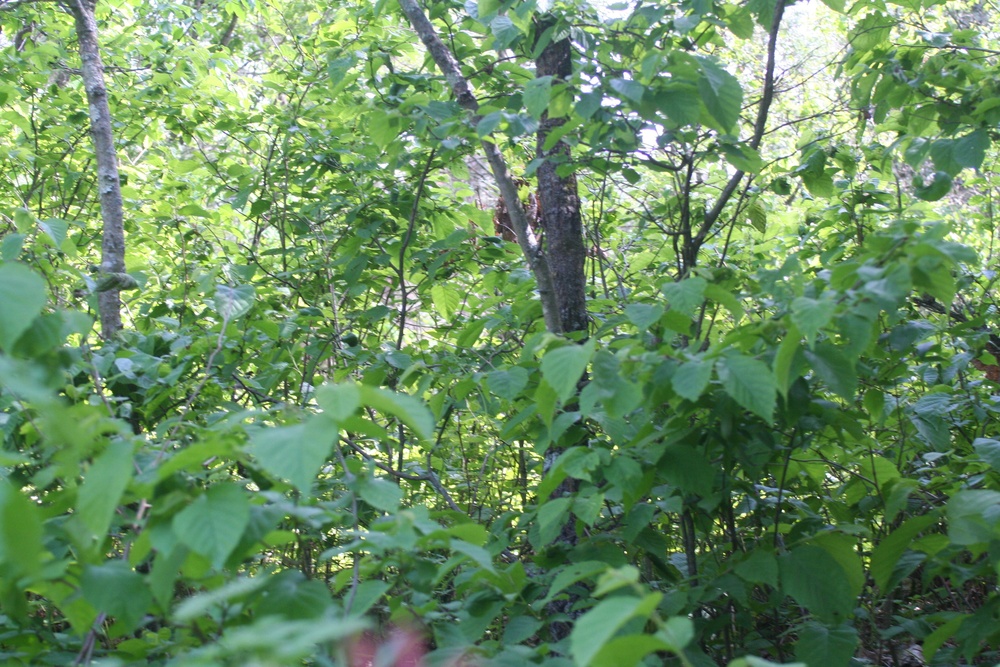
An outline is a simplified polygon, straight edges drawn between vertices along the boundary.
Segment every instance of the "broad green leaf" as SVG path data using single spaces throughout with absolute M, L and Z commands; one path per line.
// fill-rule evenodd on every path
M 981 459 L 987 463 L 996 471 L 1000 471 L 1000 440 L 985 438 L 977 438 L 973 443 L 973 447 Z
M 657 635 L 639 634 L 631 634 L 614 638 L 604 645 L 591 662 L 591 667 L 635 667 L 641 664 L 643 659 L 651 653 L 671 650 L 669 645 Z
M 379 411 L 397 418 L 410 428 L 421 439 L 426 442 L 432 441 L 434 432 L 434 417 L 424 402 L 417 398 L 400 392 L 396 392 L 379 387 L 363 384 L 359 386 L 362 403 Z
M 767 211 L 762 202 L 758 200 L 753 202 L 747 209 L 747 215 L 752 227 L 763 235 L 767 230 Z
M 352 616 L 362 616 L 374 606 L 391 587 L 389 583 L 378 580 L 369 580 L 360 583 L 357 588 L 353 603 L 348 611 Z
M 107 532 L 118 504 L 132 477 L 133 469 L 132 446 L 128 441 L 119 440 L 111 443 L 102 455 L 98 457 L 86 472 L 84 479 L 78 493 L 76 514 L 90 533 L 90 538 L 100 544 Z
M 242 285 L 234 287 L 223 284 L 218 284 L 211 303 L 214 309 L 226 322 L 230 322 L 248 312 L 253 305 L 255 297 L 254 287 L 250 285 Z
M 857 390 L 858 378 L 852 362 L 839 350 L 832 344 L 824 342 L 816 346 L 814 350 L 804 350 L 805 357 L 816 374 L 827 386 L 832 391 L 846 401 L 853 401 Z
M 806 622 L 796 629 L 798 637 L 795 647 L 795 657 L 809 665 L 828 667 L 847 667 L 852 664 L 852 659 L 857 648 L 858 636 L 851 624 L 843 623 L 832 627 L 814 622 Z
M 605 571 L 598 580 L 595 588 L 592 594 L 595 597 L 603 597 L 614 591 L 637 583 L 640 578 L 640 573 L 638 569 L 631 565 L 627 565 Z
M 953 544 L 965 546 L 990 542 L 1000 537 L 1000 491 L 978 490 L 962 490 L 953 495 L 947 504 L 948 536 Z
M 671 385 L 676 393 L 690 401 L 697 401 L 705 391 L 711 378 L 713 363 L 704 360 L 696 359 L 681 364 L 671 379 Z
M 637 103 L 641 102 L 646 88 L 641 84 L 635 81 L 628 79 L 615 78 L 610 80 L 610 87 L 624 99 Z
M 778 564 L 774 553 L 759 546 L 751 551 L 748 556 L 734 566 L 734 570 L 738 576 L 751 583 L 761 583 L 776 588 L 778 584 Z
M 4 578 L 16 578 L 26 575 L 34 575 L 40 570 L 42 558 L 42 533 L 43 517 L 36 504 L 28 499 L 22 492 L 11 485 L 5 479 L 0 479 L 0 572 L 5 574 Z
M 174 517 L 172 527 L 179 540 L 193 551 L 208 557 L 216 568 L 221 568 L 240 540 L 250 519 L 249 502 L 246 492 L 235 484 L 219 482 L 212 486 L 202 495 Z
M 487 18 L 497 12 L 502 4 L 501 0 L 477 0 L 478 18 L 483 19 Z
M 246 451 L 256 459 L 261 469 L 276 478 L 288 481 L 304 495 L 309 495 L 314 481 L 320 469 L 330 456 L 332 447 L 340 434 L 335 421 L 318 417 L 312 417 L 302 424 L 261 429 L 252 433 Z
M 779 568 L 783 590 L 820 619 L 826 622 L 839 622 L 849 617 L 856 604 L 856 597 L 851 591 L 851 586 L 846 574 L 838 562 L 821 546 L 805 545 L 796 548 L 779 558 Z
M 521 31 L 509 17 L 501 15 L 494 18 L 490 23 L 491 31 L 495 38 L 494 48 L 498 50 L 506 48 L 512 44 L 521 37 Z
M 537 512 L 537 525 L 539 537 L 537 541 L 533 540 L 534 547 L 541 548 L 546 546 L 558 538 L 563 524 L 568 514 L 572 499 L 567 497 L 562 497 L 549 500 L 540 506 Z
M 697 276 L 677 282 L 665 282 L 660 288 L 665 297 L 670 308 L 686 316 L 693 316 L 696 310 L 703 302 L 707 282 L 702 278 Z
M 2 264 L 0 268 L 0 339 L 0 348 L 9 353 L 20 336 L 28 330 L 45 305 L 47 300 L 45 284 L 42 278 L 25 266 L 18 264 Z
M 679 653 L 693 641 L 695 636 L 695 629 L 692 620 L 687 617 L 675 616 L 668 619 L 656 634 L 657 638 L 663 640 L 666 644 L 668 650 L 674 653 Z
M 624 310 L 626 316 L 632 324 L 636 326 L 640 332 L 646 331 L 661 318 L 664 312 L 663 306 L 656 304 L 633 303 L 626 306 Z
M 436 284 L 431 287 L 431 299 L 435 309 L 445 320 L 450 320 L 457 310 L 461 302 L 461 297 L 458 291 L 440 284 Z
M 241 599 L 265 587 L 270 579 L 266 576 L 258 576 L 252 577 L 240 576 L 218 587 L 192 596 L 185 599 L 178 605 L 173 614 L 173 619 L 179 623 L 187 623 L 207 613 L 215 606 L 230 603 Z
M 358 493 L 364 501 L 375 508 L 388 512 L 396 511 L 403 497 L 403 492 L 399 486 L 384 479 L 374 477 L 363 479 L 357 486 Z
M 529 379 L 529 373 L 525 368 L 519 367 L 512 367 L 507 369 L 493 371 L 486 375 L 487 386 L 496 395 L 507 400 L 513 400 L 517 398 L 526 387 Z
M 743 92 L 738 80 L 715 61 L 707 57 L 698 57 L 701 70 L 701 76 L 698 81 L 698 87 L 701 98 L 710 115 L 718 124 L 719 129 L 731 134 L 735 129 L 742 106 Z
M 331 603 L 331 596 L 326 584 L 321 581 L 308 579 L 298 570 L 293 569 L 279 572 L 269 577 L 267 584 L 260 593 L 260 600 L 255 609 L 256 615 L 263 616 L 279 616 L 289 619 L 303 619 L 318 618 L 324 615 Z
M 52 243 L 55 248 L 60 248 L 65 240 L 67 235 L 68 227 L 68 223 L 64 220 L 51 218 L 39 222 L 39 226 L 44 233 L 51 239 Z
M 776 385 L 774 377 L 770 369 L 765 363 L 732 351 L 717 362 L 716 368 L 724 389 L 738 404 L 768 421 L 772 419 L 776 398 Z
M 578 619 L 570 635 L 570 651 L 578 667 L 589 667 L 598 653 L 627 622 L 634 617 L 643 613 L 648 607 L 650 598 L 639 598 L 631 596 L 621 596 L 603 600 Z M 659 594 L 652 594 L 658 600 Z
M 798 297 L 793 300 L 791 306 L 791 318 L 808 343 L 811 348 L 818 332 L 831 321 L 836 307 L 835 302 L 828 298 L 814 299 L 807 297 Z
M 81 590 L 85 599 L 96 609 L 114 617 L 128 629 L 134 628 L 143 618 L 152 602 L 152 594 L 143 577 L 132 569 L 125 560 L 112 560 L 97 566 L 86 566 L 81 577 Z
M 180 216 L 189 216 L 207 218 L 209 219 L 213 216 L 210 212 L 200 205 L 194 203 L 190 203 L 183 206 L 177 211 Z
M 938 521 L 938 517 L 934 515 L 924 515 L 909 519 L 880 541 L 871 556 L 870 573 L 881 594 L 886 595 L 890 594 L 889 586 L 893 573 L 901 557 L 910 546 L 916 536 Z
M 979 169 L 985 157 L 986 151 L 990 146 L 991 142 L 988 133 L 984 130 L 978 129 L 954 141 L 953 155 L 956 163 L 962 167 L 966 168 Z
M 578 383 L 586 369 L 594 353 L 596 345 L 596 340 L 592 339 L 583 345 L 571 344 L 546 351 L 540 365 L 542 375 L 555 392 L 560 401 L 564 403 L 575 393 Z
M 936 171 L 933 175 L 930 183 L 925 183 L 922 175 L 917 174 L 913 177 L 914 193 L 918 198 L 927 201 L 937 201 L 944 197 L 950 191 L 952 184 L 952 177 L 944 171 Z
M 763 166 L 763 163 L 759 152 L 748 145 L 744 144 L 733 144 L 721 143 L 720 148 L 726 161 L 733 166 L 742 171 L 755 174 L 760 172 Z
M 532 117 L 538 120 L 547 109 L 550 101 L 552 86 L 552 76 L 544 76 L 530 80 L 525 86 L 522 96 L 523 101 L 528 112 Z
M 545 598 L 534 605 L 536 609 L 542 609 L 554 597 L 572 585 L 584 579 L 592 577 L 608 569 L 608 564 L 602 561 L 583 561 L 563 567 L 556 575 Z
M 357 384 L 350 382 L 345 382 L 338 384 L 326 384 L 319 387 L 315 393 L 316 402 L 330 418 L 336 422 L 345 420 L 353 416 L 361 405 L 361 392 Z

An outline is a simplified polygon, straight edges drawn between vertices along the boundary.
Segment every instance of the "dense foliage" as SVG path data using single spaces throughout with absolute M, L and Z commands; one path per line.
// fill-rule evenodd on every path
M 0 652 L 3 664 L 291 665 L 693 666 L 995 664 L 1000 658 L 1000 380 L 993 172 L 1000 135 L 1000 17 L 987 2 L 649 0 L 615 5 L 529 0 L 428 0 L 420 7 L 474 92 L 475 111 L 395 1 L 0 0 Z M 578 189 L 587 331 L 557 321 L 538 286 L 539 261 L 564 259 L 540 181 Z M 505 160 L 522 203 L 499 200 L 483 149 Z M 115 187 L 101 153 L 101 85 L 106 86 Z M 114 202 L 123 210 L 124 272 L 114 262 Z M 571 75 L 543 69 L 554 44 L 568 47 Z M 104 73 L 88 58 L 87 17 L 94 19 Z M 510 209 L 526 214 L 531 230 L 508 225 Z

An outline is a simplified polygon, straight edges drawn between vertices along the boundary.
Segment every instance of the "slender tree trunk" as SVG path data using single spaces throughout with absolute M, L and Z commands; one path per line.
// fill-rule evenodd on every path
M 582 333 L 585 337 L 588 326 L 586 298 L 585 250 L 577 182 L 574 174 L 559 176 L 558 169 L 570 159 L 570 146 L 561 140 L 546 151 L 545 145 L 549 135 L 565 123 L 565 118 L 552 118 L 546 113 L 542 117 L 537 137 L 537 156 L 542 160 L 537 170 L 540 223 L 544 231 L 545 251 L 552 276 L 562 333 Z M 553 84 L 567 82 L 572 76 L 571 44 L 568 39 L 550 42 L 536 58 L 536 77 L 553 76 Z M 578 600 L 571 595 L 549 603 L 548 611 L 552 615 L 563 615 L 570 620 L 553 622 L 550 627 L 552 638 L 557 641 L 568 636 L 572 629 L 573 607 Z M 555 546 L 568 551 L 577 545 L 576 516 L 570 512 L 561 528 Z M 566 478 L 552 493 L 553 498 L 572 496 L 577 490 L 576 479 Z M 565 448 L 553 443 L 545 453 L 544 472 L 548 473 Z M 556 23 L 552 17 L 545 17 L 538 23 L 537 34 L 542 35 Z
M 537 156 L 543 160 L 537 170 L 540 221 L 545 233 L 545 248 L 558 306 L 562 333 L 583 332 L 587 331 L 588 321 L 585 290 L 586 278 L 585 271 L 586 251 L 584 245 L 580 203 L 575 175 L 559 176 L 558 167 L 568 162 L 570 155 L 570 145 L 560 140 L 548 151 L 544 147 L 549 135 L 565 123 L 565 118 L 550 118 L 546 112 L 542 118 L 537 136 L 538 143 Z M 568 39 L 550 42 L 536 59 L 536 77 L 554 76 L 553 83 L 564 82 L 572 76 L 571 46 Z M 542 35 L 555 21 L 543 20 L 538 27 L 538 33 Z
M 103 276 L 125 273 L 124 251 L 123 204 L 119 179 L 118 164 L 104 74 L 104 67 L 100 56 L 97 26 L 95 16 L 96 0 L 66 0 L 63 6 L 74 16 L 81 60 L 81 69 L 89 106 L 90 128 L 95 150 L 97 166 L 97 183 L 102 221 L 102 254 L 100 271 Z M 115 287 L 99 293 L 98 302 L 102 336 L 106 342 L 112 340 L 122 328 L 120 291 Z

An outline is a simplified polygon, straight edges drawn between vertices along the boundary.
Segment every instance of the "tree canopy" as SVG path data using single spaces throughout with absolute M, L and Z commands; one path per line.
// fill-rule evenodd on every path
M 1000 661 L 1000 366 L 994 202 L 1000 121 L 1000 14 L 991 3 L 962 0 L 635 0 L 615 4 L 581 0 L 0 0 L 0 604 L 0 662 L 15 665 L 225 665 L 695 667 L 980 665 Z

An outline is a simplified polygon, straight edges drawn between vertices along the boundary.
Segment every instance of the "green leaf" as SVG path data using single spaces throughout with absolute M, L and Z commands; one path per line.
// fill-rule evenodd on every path
M 493 47 L 498 50 L 506 48 L 512 44 L 520 38 L 522 33 L 519 29 L 508 16 L 497 16 L 490 22 L 491 31 L 494 36 L 495 40 Z
M 220 482 L 211 487 L 183 510 L 174 516 L 172 523 L 173 530 L 180 541 L 193 551 L 208 557 L 216 568 L 221 568 L 240 540 L 250 518 L 249 502 L 246 492 L 235 484 Z
M 760 583 L 776 588 L 778 584 L 778 564 L 774 553 L 758 546 L 751 551 L 747 557 L 734 566 L 735 573 L 744 580 L 753 583 Z
M 767 211 L 762 202 L 758 201 L 753 202 L 747 209 L 747 215 L 752 227 L 762 234 L 766 233 L 767 227 Z
M 0 268 L 0 339 L 0 348 L 9 353 L 18 339 L 31 327 L 33 322 L 45 306 L 47 299 L 45 284 L 41 277 L 23 265 L 17 264 L 2 264 Z
M 661 318 L 664 312 L 663 306 L 656 304 L 632 303 L 625 307 L 624 312 L 629 321 L 638 328 L 640 332 L 646 331 Z
M 723 143 L 719 145 L 727 162 L 738 169 L 748 173 L 759 173 L 763 166 L 763 163 L 759 152 L 748 145 L 744 144 L 731 144 Z
M 1000 440 L 985 438 L 978 438 L 973 442 L 973 446 L 978 456 L 992 467 L 996 471 L 1000 471 Z
M 81 579 L 81 590 L 85 599 L 95 608 L 115 618 L 129 630 L 134 629 L 143 618 L 152 602 L 152 594 L 143 577 L 132 569 L 125 560 L 112 560 L 97 566 L 85 566 Z
M 261 429 L 253 433 L 246 451 L 255 458 L 262 469 L 273 477 L 288 481 L 304 495 L 309 495 L 314 481 L 320 469 L 330 456 L 332 446 L 338 437 L 338 428 L 333 420 L 315 416 L 301 424 Z
M 361 405 L 361 392 L 357 384 L 350 382 L 336 384 L 325 384 L 316 389 L 315 396 L 316 402 L 323 410 L 324 414 L 330 417 L 335 422 L 343 421 L 353 416 Z
M 534 119 L 539 120 L 548 107 L 550 101 L 553 76 L 544 76 L 530 80 L 525 86 L 522 96 L 523 101 L 528 112 Z
M 924 515 L 909 519 L 880 541 L 871 556 L 870 573 L 881 594 L 886 595 L 890 593 L 889 587 L 892 576 L 901 558 L 917 535 L 936 523 L 939 519 L 934 515 Z
M 15 579 L 25 575 L 34 575 L 40 571 L 42 558 L 42 532 L 43 518 L 36 504 L 28 499 L 23 493 L 0 478 L 0 573 L 4 579 Z
M 578 619 L 570 635 L 570 651 L 578 667 L 589 667 L 598 653 L 609 641 L 629 620 L 645 611 L 649 603 L 649 598 L 640 598 L 629 596 L 622 596 L 603 600 Z M 658 599 L 658 594 L 653 594 Z
M 947 504 L 948 536 L 953 544 L 965 546 L 988 543 L 1000 537 L 1000 492 L 988 490 L 962 490 L 953 495 Z
M 254 303 L 255 295 L 254 287 L 250 285 L 244 285 L 233 287 L 223 284 L 218 284 L 211 302 L 212 307 L 222 317 L 225 322 L 230 322 L 248 312 Z
M 847 618 L 852 612 L 856 604 L 856 597 L 851 591 L 851 586 L 847 576 L 840 564 L 822 547 L 810 545 L 797 547 L 779 559 L 782 589 L 821 620 L 829 622 L 839 622 Z
M 363 500 L 374 508 L 389 512 L 396 511 L 403 497 L 403 492 L 399 486 L 384 479 L 375 477 L 365 479 L 357 485 L 358 493 Z
M 496 395 L 507 400 L 513 400 L 518 397 L 527 385 L 529 378 L 529 373 L 525 368 L 519 367 L 513 367 L 508 369 L 492 371 L 486 377 L 487 386 Z
M 382 388 L 361 384 L 359 388 L 363 404 L 397 418 L 412 430 L 421 439 L 425 442 L 432 442 L 434 432 L 434 417 L 424 402 L 412 396 Z
M 776 383 L 770 368 L 763 362 L 735 352 L 730 352 L 718 361 L 716 368 L 725 391 L 740 405 L 768 421 L 772 418 L 776 400 Z
M 818 332 L 831 321 L 836 306 L 835 302 L 828 298 L 816 299 L 805 297 L 798 297 L 791 302 L 791 319 L 806 339 L 811 348 Z
M 956 163 L 962 167 L 966 168 L 979 169 L 985 157 L 986 152 L 991 143 L 988 133 L 982 129 L 978 129 L 954 141 L 953 156 Z
M 695 636 L 695 630 L 694 625 L 691 619 L 687 617 L 676 616 L 668 619 L 656 634 L 656 637 L 664 641 L 667 646 L 666 650 L 668 650 L 674 653 L 679 653 L 693 641 Z
M 39 226 L 44 233 L 51 239 L 53 246 L 57 249 L 61 247 L 66 238 L 68 229 L 68 224 L 65 220 L 50 218 L 39 222 Z
M 267 584 L 260 593 L 260 600 L 255 611 L 260 616 L 279 616 L 289 619 L 308 619 L 322 617 L 332 602 L 329 590 L 324 582 L 308 579 L 299 570 L 286 570 L 269 577 Z
M 707 283 L 705 279 L 696 276 L 677 282 L 665 282 L 660 288 L 666 299 L 671 309 L 687 316 L 693 316 L 696 310 L 703 302 Z
M 584 579 L 590 578 L 608 569 L 608 564 L 602 561 L 584 561 L 568 565 L 559 570 L 554 579 L 545 598 L 533 606 L 537 609 L 542 609 L 557 595 L 572 585 Z
M 711 378 L 713 363 L 699 359 L 695 359 L 681 364 L 671 379 L 672 387 L 677 394 L 688 400 L 693 402 L 699 399 L 707 387 Z
M 431 299 L 434 306 L 438 313 L 446 320 L 450 320 L 457 310 L 461 302 L 461 297 L 458 291 L 440 284 L 436 284 L 431 287 Z
M 133 471 L 132 445 L 128 442 L 120 440 L 111 443 L 103 454 L 97 458 L 87 471 L 78 493 L 76 514 L 89 532 L 91 541 L 96 541 L 99 546 L 107 532 L 119 502 L 132 477 Z
M 938 171 L 933 174 L 931 183 L 925 184 L 923 177 L 919 174 L 915 175 L 913 179 L 914 189 L 914 194 L 920 199 L 927 201 L 937 201 L 943 198 L 950 191 L 952 184 L 952 177 L 944 171 Z
M 734 660 L 729 663 L 727 667 L 812 667 L 803 662 L 790 663 L 778 663 L 753 656 L 746 656 Z
M 730 134 L 734 131 L 742 107 L 743 93 L 738 80 L 713 60 L 707 57 L 698 57 L 701 71 L 701 75 L 698 81 L 698 87 L 701 98 L 710 115 L 718 124 L 719 129 Z
M 596 340 L 592 339 L 582 345 L 570 344 L 554 349 L 548 350 L 543 357 L 540 366 L 542 375 L 555 392 L 560 401 L 564 403 L 575 393 L 577 385 L 588 365 L 595 351 Z
M 813 622 L 805 622 L 796 629 L 798 637 L 795 647 L 795 654 L 798 659 L 809 665 L 814 665 L 826 667 L 847 667 L 851 665 L 858 641 L 857 633 L 850 624 L 844 623 L 831 627 Z
M 481 20 L 489 17 L 497 12 L 502 4 L 501 0 L 477 0 L 478 16 Z
M 539 536 L 537 541 L 532 541 L 536 548 L 542 548 L 553 542 L 559 535 L 563 524 L 568 514 L 572 499 L 568 497 L 560 497 L 546 502 L 539 507 L 537 514 L 537 525 Z
M 669 645 L 656 635 L 629 634 L 621 637 L 617 637 L 605 644 L 591 662 L 591 667 L 635 667 L 641 664 L 643 659 L 651 653 L 670 650 Z
M 816 346 L 815 350 L 804 350 L 805 357 L 817 375 L 827 386 L 832 391 L 846 401 L 853 401 L 857 390 L 858 378 L 853 364 L 843 353 L 830 343 L 824 342 Z
M 641 102 L 646 88 L 641 84 L 633 80 L 616 78 L 610 80 L 610 87 L 624 99 L 637 103 Z

